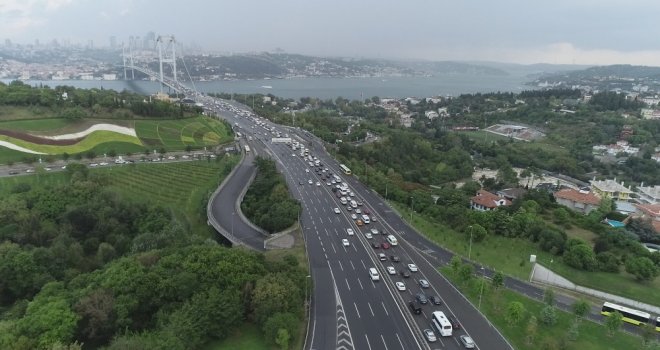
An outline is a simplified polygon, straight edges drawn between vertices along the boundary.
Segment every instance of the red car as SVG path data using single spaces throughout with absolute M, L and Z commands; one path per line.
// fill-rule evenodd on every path
M 390 248 L 390 244 L 388 242 L 385 242 L 381 243 L 382 250 L 383 249 L 388 249 Z

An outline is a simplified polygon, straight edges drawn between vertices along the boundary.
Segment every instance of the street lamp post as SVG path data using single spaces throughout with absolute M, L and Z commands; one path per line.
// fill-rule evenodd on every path
M 414 205 L 414 197 L 411 196 L 410 199 L 411 197 L 411 209 L 410 218 L 411 224 L 413 219 Z
M 231 224 L 232 236 L 234 236 L 234 218 L 235 212 L 232 212 L 232 220 Z
M 482 276 L 480 292 L 479 297 L 478 309 L 480 309 L 481 302 L 482 300 L 483 290 L 485 282 L 485 268 L 482 266 L 481 265 Z
M 470 230 L 470 240 L 469 247 L 468 260 L 470 260 L 471 256 L 472 239 L 473 235 L 473 226 L 471 225 L 469 226 Z

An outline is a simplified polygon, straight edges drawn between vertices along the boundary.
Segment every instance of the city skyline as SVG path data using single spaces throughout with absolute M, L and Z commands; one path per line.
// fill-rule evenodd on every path
M 419 1 L 405 2 L 367 0 L 356 3 L 340 0 L 329 4 L 299 0 L 285 1 L 274 6 L 257 1 L 207 3 L 195 0 L 182 3 L 169 0 L 159 2 L 157 7 L 145 0 L 94 1 L 74 0 L 1 0 L 0 5 L 0 30 L 4 42 L 27 44 L 69 43 L 97 47 L 109 47 L 114 38 L 115 45 L 127 44 L 131 35 L 142 40 L 149 31 L 156 35 L 173 35 L 186 47 L 200 47 L 207 51 L 228 53 L 270 51 L 280 48 L 287 52 L 321 56 L 363 57 L 388 59 L 490 61 L 530 64 L 537 63 L 601 65 L 622 63 L 660 66 L 660 56 L 653 30 L 660 4 L 646 0 L 621 1 L 561 0 L 548 4 L 506 0 L 498 3 L 445 1 L 433 2 Z

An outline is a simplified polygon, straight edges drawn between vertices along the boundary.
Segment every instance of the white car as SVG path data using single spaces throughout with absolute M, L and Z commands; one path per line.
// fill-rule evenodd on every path
M 376 235 L 380 233 L 379 232 L 376 228 L 373 228 L 370 230 L 372 234 Z
M 365 236 L 367 239 L 371 239 L 374 237 L 370 234 L 372 233 L 367 232 L 366 234 L 365 232 Z
M 309 169 L 306 168 L 305 171 L 307 173 L 309 173 Z
M 345 246 L 349 246 L 350 244 L 348 240 L 349 239 L 342 239 L 342 245 Z
M 396 275 L 396 271 L 394 267 L 392 266 L 387 266 L 387 272 L 391 275 Z
M 101 166 L 106 166 L 109 164 L 106 162 L 102 162 L 98 164 Z
M 400 291 L 406 291 L 406 287 L 404 283 L 402 282 L 396 282 L 396 288 Z
M 354 232 L 352 228 L 348 228 L 347 231 L 348 235 L 350 236 L 354 235 Z
M 430 329 L 424 329 L 423 332 L 428 342 L 433 342 L 437 341 L 437 338 L 433 331 Z
M 356 214 L 354 212 L 351 216 L 351 217 L 353 220 L 357 220 L 358 218 Z
M 321 186 L 321 183 L 320 182 L 316 182 L 316 186 Z
M 312 185 L 313 183 L 314 182 L 310 179 L 309 181 L 308 179 L 308 184 Z
M 475 348 L 475 344 L 473 340 L 470 336 L 466 335 L 462 335 L 459 337 L 461 342 L 462 342 L 465 347 L 470 349 Z
M 334 211 L 336 214 L 340 214 L 340 209 L 335 207 L 334 210 Z
M 411 272 L 416 272 L 418 271 L 418 267 L 414 264 L 410 263 L 412 264 L 408 264 L 408 267 Z
M 349 194 L 350 197 L 355 197 L 355 193 L 351 191 Z
M 355 211 L 356 213 L 361 214 L 361 209 L 360 208 L 356 208 Z
M 331 186 L 331 183 L 329 182 L 326 183 L 327 186 Z

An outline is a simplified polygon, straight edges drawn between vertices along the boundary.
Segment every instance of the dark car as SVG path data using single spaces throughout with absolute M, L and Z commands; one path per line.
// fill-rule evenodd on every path
M 433 295 L 428 298 L 431 303 L 435 305 L 442 305 L 441 299 L 438 296 L 434 295 Z
M 413 301 L 409 301 L 408 305 L 411 310 L 414 313 L 412 314 L 418 315 L 422 313 L 422 308 Z
M 428 300 L 425 294 L 421 292 L 415 295 L 416 300 L 421 304 L 427 304 L 428 302 Z
M 460 323 L 459 323 L 455 317 L 451 315 L 447 315 L 447 318 L 452 325 L 453 328 L 456 329 L 460 329 L 461 327 Z
M 400 258 L 398 256 L 394 255 L 393 255 L 390 257 L 391 261 L 396 262 L 400 262 Z
M 337 192 L 338 189 L 336 187 L 332 187 L 331 191 L 332 189 L 332 192 Z
M 303 185 L 304 184 L 303 181 L 299 181 L 299 185 Z
M 407 270 L 402 270 L 401 269 L 400 274 L 403 278 L 409 278 L 411 275 L 409 271 Z
M 375 250 L 376 249 L 380 248 L 380 244 L 377 242 L 372 242 L 372 246 Z

